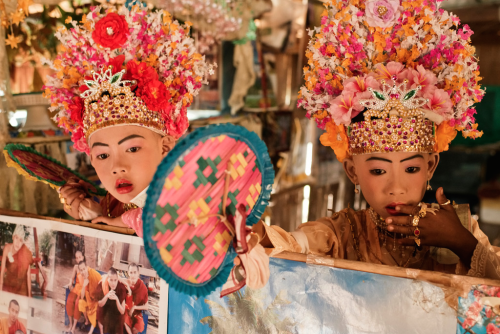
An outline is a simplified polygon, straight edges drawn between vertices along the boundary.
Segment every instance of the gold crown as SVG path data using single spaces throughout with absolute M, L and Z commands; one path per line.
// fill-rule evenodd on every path
M 382 91 L 376 91 L 370 88 L 373 98 L 366 100 L 361 100 L 360 104 L 370 109 L 364 113 L 364 121 L 351 124 L 348 128 L 349 151 L 351 155 L 374 153 L 405 152 L 413 152 L 430 153 L 434 152 L 435 134 L 434 122 L 424 118 L 425 113 L 420 109 L 428 100 L 416 96 L 421 87 L 409 90 L 404 89 L 408 80 L 399 85 L 388 86 L 382 79 Z
M 84 80 L 88 88 L 81 96 L 84 100 L 83 130 L 87 140 L 93 132 L 106 127 L 121 125 L 135 125 L 142 126 L 162 135 L 166 135 L 167 133 L 165 122 L 159 113 L 149 110 L 140 97 L 135 96 L 131 89 L 131 85 L 135 85 L 135 81 L 122 80 L 125 70 L 112 75 L 112 66 L 109 66 L 107 70 L 100 74 L 92 71 L 93 80 Z

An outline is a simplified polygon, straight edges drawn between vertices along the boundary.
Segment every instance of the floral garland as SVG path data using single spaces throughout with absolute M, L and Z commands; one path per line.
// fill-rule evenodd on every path
M 16 9 L 13 11 L 8 10 L 6 5 L 4 1 L 0 0 L 0 17 L 1 23 L 4 28 L 10 28 L 10 32 L 11 32 L 5 40 L 6 45 L 8 45 L 13 49 L 18 47 L 18 44 L 22 42 L 23 36 L 15 36 L 12 25 L 18 25 L 22 23 L 29 14 L 29 6 L 34 2 L 31 0 L 16 0 L 17 5 Z
M 461 27 L 459 18 L 438 7 L 441 1 L 415 0 L 408 1 L 392 0 L 331 0 L 323 13 L 321 26 L 309 32 L 312 37 L 307 50 L 308 66 L 304 68 L 306 82 L 299 92 L 298 106 L 306 109 L 308 118 L 314 118 L 320 128 L 328 130 L 323 139 L 325 145 L 331 146 L 341 155 L 346 156 L 345 147 L 337 142 L 339 137 L 345 136 L 345 128 L 364 109 L 358 102 L 371 96 L 369 88 L 380 89 L 380 79 L 393 80 L 400 83 L 407 78 L 409 87 L 423 86 L 416 96 L 428 99 L 425 109 L 435 114 L 438 126 L 436 142 L 436 149 L 445 149 L 459 130 L 465 137 L 476 138 L 482 135 L 475 123 L 473 104 L 482 100 L 484 93 L 479 84 L 479 67 L 474 56 L 475 50 L 470 44 L 470 37 L 473 33 L 467 25 Z
M 55 118 L 59 126 L 70 132 L 76 148 L 82 151 L 88 151 L 83 133 L 83 122 L 84 104 L 80 94 L 89 89 L 84 82 L 92 78 L 92 71 L 98 72 L 111 65 L 113 73 L 126 69 L 124 80 L 135 80 L 136 84 L 132 89 L 145 103 L 149 110 L 160 112 L 167 125 L 168 133 L 178 139 L 188 128 L 187 110 L 209 75 L 213 73 L 213 65 L 208 65 L 202 55 L 195 52 L 194 41 L 189 37 L 190 23 L 183 27 L 165 11 L 149 12 L 136 4 L 130 11 L 125 6 L 118 9 L 111 7 L 93 7 L 90 13 L 84 15 L 80 25 L 70 18 L 66 21 L 74 27 L 68 30 L 62 26 L 55 35 L 62 42 L 62 50 L 53 62 L 46 61 L 57 72 L 55 76 L 49 78 L 45 88 L 45 97 L 52 99 L 51 111 L 59 110 Z

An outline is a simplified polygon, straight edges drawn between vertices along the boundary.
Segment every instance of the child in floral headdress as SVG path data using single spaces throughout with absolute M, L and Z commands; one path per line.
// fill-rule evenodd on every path
M 500 279 L 500 261 L 496 252 L 471 216 L 467 205 L 452 205 L 440 187 L 436 193 L 437 205 L 431 206 L 421 202 L 439 161 L 439 152 L 445 151 L 459 130 L 467 137 L 475 138 L 481 135 L 474 121 L 474 103 L 480 101 L 484 94 L 479 85 L 479 70 L 469 38 L 472 33 L 467 25 L 461 27 L 457 17 L 438 7 L 440 1 L 352 0 L 330 2 L 323 16 L 322 26 L 314 29 L 307 53 L 309 67 L 305 69 L 306 86 L 301 89 L 299 103 L 326 133 L 321 136 L 321 143 L 333 149 L 350 179 L 356 186 L 356 192 L 362 191 L 371 208 L 357 212 L 349 208 L 317 221 L 303 224 L 294 232 L 288 233 L 277 227 L 270 227 L 260 223 L 256 228 L 265 238 L 262 245 L 274 248 L 274 252 L 289 251 L 332 256 L 336 258 Z
M 51 66 L 58 72 L 46 85 L 44 94 L 52 100 L 53 109 L 60 109 L 56 118 L 60 126 L 71 132 L 75 148 L 88 154 L 100 180 L 109 193 L 98 203 L 92 200 L 80 183 L 69 182 L 60 189 L 66 212 L 76 219 L 91 220 L 118 226 L 128 226 L 136 230 L 137 234 L 142 235 L 142 208 L 145 203 L 146 191 L 160 162 L 172 148 L 177 140 L 188 129 L 187 108 L 212 70 L 201 55 L 195 52 L 193 41 L 188 35 L 189 27 L 183 28 L 165 11 L 150 13 L 135 5 L 130 11 L 124 7 L 120 9 L 95 7 L 89 14 L 84 15 L 80 26 L 72 20 L 73 29 L 62 28 L 56 35 L 62 41 L 63 49 Z

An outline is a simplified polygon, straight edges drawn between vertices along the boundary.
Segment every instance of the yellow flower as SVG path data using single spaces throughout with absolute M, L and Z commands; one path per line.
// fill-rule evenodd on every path
M 435 140 L 434 151 L 438 153 L 449 150 L 449 145 L 454 138 L 455 138 L 457 134 L 457 130 L 447 122 L 443 122 L 438 126 L 436 131 Z
M 331 147 L 334 151 L 338 160 L 341 162 L 348 156 L 348 140 L 346 132 L 344 125 L 336 125 L 332 120 L 326 124 L 326 132 L 320 136 L 320 140 L 322 145 L 326 146 Z

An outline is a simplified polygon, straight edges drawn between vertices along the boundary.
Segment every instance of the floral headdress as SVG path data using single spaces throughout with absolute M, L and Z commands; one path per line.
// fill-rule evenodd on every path
M 479 68 L 469 39 L 473 32 L 465 24 L 462 28 L 458 17 L 438 7 L 441 0 L 365 0 L 337 1 L 333 0 L 325 6 L 321 26 L 310 31 L 311 39 L 306 54 L 309 66 L 304 69 L 306 84 L 301 88 L 298 105 L 307 109 L 307 116 L 315 119 L 319 127 L 328 131 L 320 137 L 323 145 L 332 147 L 340 161 L 351 155 L 378 152 L 441 152 L 447 149 L 459 130 L 466 137 L 476 138 L 482 135 L 475 124 L 473 103 L 480 102 L 485 92 L 479 87 Z
M 60 127 L 72 133 L 72 139 L 78 150 L 88 152 L 88 139 L 93 132 L 106 127 L 129 124 L 143 126 L 163 135 L 168 135 L 178 138 L 188 129 L 187 109 L 213 70 L 213 66 L 206 63 L 204 57 L 195 52 L 193 39 L 188 36 L 190 23 L 183 27 L 165 11 L 149 12 L 137 5 L 130 10 L 124 7 L 117 10 L 113 7 L 93 7 L 91 12 L 84 16 L 80 24 L 70 19 L 66 22 L 73 24 L 71 29 L 61 28 L 56 34 L 62 43 L 62 51 L 50 65 L 58 73 L 49 79 L 45 89 L 45 96 L 51 99 L 52 104 L 51 111 L 59 110 L 56 119 Z

